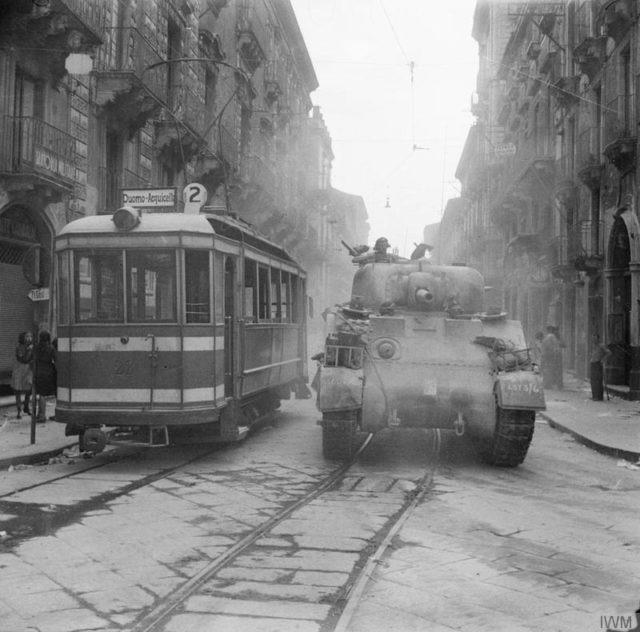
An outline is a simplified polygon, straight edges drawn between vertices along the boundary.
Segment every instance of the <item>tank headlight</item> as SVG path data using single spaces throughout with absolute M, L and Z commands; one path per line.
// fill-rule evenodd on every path
M 125 206 L 115 211 L 113 215 L 112 220 L 118 230 L 125 231 L 129 231 L 136 227 L 140 222 L 140 215 L 137 209 Z
M 391 359 L 395 355 L 396 351 L 396 346 L 392 342 L 388 341 L 383 341 L 377 344 L 377 352 L 380 358 L 385 359 Z

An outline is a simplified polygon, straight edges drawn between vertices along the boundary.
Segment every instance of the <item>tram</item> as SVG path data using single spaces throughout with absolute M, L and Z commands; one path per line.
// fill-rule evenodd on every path
M 142 213 L 125 206 L 111 215 L 88 216 L 67 224 L 56 237 L 57 277 L 58 388 L 55 421 L 66 424 L 66 434 L 79 434 L 81 447 L 99 453 L 107 442 L 102 426 L 142 429 L 150 445 L 168 445 L 171 427 L 202 425 L 209 440 L 232 441 L 243 438 L 253 424 L 273 413 L 283 399 L 309 397 L 306 357 L 306 315 L 305 272 L 285 251 L 256 232 L 249 224 L 224 214 Z

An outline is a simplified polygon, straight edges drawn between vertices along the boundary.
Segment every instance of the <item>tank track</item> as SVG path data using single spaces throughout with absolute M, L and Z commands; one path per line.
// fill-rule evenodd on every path
M 322 438 L 322 442 L 323 456 L 330 460 L 349 460 L 355 454 L 357 447 L 356 437 L 357 415 L 356 411 L 333 411 L 323 413 Z
M 488 463 L 495 466 L 514 467 L 522 463 L 526 457 L 533 435 L 535 424 L 535 412 L 527 410 L 508 410 L 496 407 L 497 415 L 494 435 L 485 452 L 484 457 Z

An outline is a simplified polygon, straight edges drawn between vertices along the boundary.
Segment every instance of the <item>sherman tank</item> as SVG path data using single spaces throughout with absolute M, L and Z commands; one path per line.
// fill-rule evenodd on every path
M 534 431 L 535 411 L 545 408 L 542 380 L 527 348 L 521 324 L 496 307 L 484 310 L 484 279 L 477 270 L 461 265 L 437 265 L 424 257 L 428 247 L 418 247 L 410 260 L 386 254 L 387 243 L 369 254 L 349 249 L 357 266 L 350 301 L 326 311 L 327 331 L 324 351 L 316 356 L 319 366 L 314 382 L 321 421 L 324 456 L 330 459 L 347 459 L 353 455 L 357 431 L 375 433 L 386 428 L 409 427 L 452 430 L 458 435 L 469 434 L 489 464 L 512 467 L 524 462 Z

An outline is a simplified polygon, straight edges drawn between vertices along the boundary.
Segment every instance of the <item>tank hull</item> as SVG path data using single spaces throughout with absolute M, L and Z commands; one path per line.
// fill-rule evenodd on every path
M 476 439 L 488 461 L 497 465 L 513 466 L 523 462 L 533 434 L 535 411 L 545 407 L 541 377 L 531 361 L 520 322 L 506 318 L 505 312 L 478 312 L 483 284 L 480 274 L 467 268 L 429 266 L 423 262 L 396 264 L 370 264 L 357 272 L 351 304 L 337 310 L 333 331 L 329 334 L 322 364 L 315 382 L 318 392 L 318 408 L 323 412 L 323 441 L 329 452 L 342 458 L 350 453 L 349 449 L 336 450 L 341 437 L 350 437 L 355 423 L 364 431 L 374 433 L 389 427 L 416 427 L 453 430 L 459 435 L 467 433 Z

